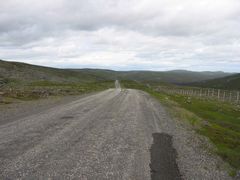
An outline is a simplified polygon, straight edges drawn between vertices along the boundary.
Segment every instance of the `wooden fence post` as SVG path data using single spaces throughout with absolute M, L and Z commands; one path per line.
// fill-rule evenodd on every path
M 237 103 L 239 103 L 239 100 L 240 96 L 239 98 L 240 94 L 238 90 L 237 95 Z
M 225 101 L 226 93 L 224 90 L 223 95 L 223 101 Z
M 220 89 L 218 89 L 218 99 L 220 99 Z

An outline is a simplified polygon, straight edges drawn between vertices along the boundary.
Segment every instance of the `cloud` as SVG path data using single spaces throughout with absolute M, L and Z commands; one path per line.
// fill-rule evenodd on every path
M 1 2 L 0 21 L 0 58 L 5 59 L 22 61 L 36 64 L 59 67 L 97 67 L 117 69 L 141 69 L 162 70 L 173 69 L 212 70 L 239 71 L 240 57 L 239 49 L 240 45 L 240 1 L 236 0 L 223 0 L 219 1 L 207 0 L 198 1 L 186 0 L 117 0 L 90 0 L 86 1 L 80 0 L 53 0 L 49 1 L 25 0 L 9 0 Z

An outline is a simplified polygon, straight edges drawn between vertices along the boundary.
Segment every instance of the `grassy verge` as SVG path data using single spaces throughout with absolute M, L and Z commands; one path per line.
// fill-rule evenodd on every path
M 56 96 L 75 95 L 79 95 L 87 93 L 95 92 L 104 90 L 109 88 L 113 88 L 114 86 L 114 82 L 112 81 L 101 81 L 97 82 L 81 83 L 65 83 L 46 81 L 36 81 L 31 83 L 11 82 L 9 83 L 4 87 L 0 90 L 3 94 L 0 100 L 0 103 L 5 104 L 7 104 L 15 101 L 16 100 L 31 100 L 48 97 L 49 96 Z
M 130 81 L 125 81 L 121 83 L 127 88 L 139 89 L 147 92 L 162 102 L 162 103 L 171 108 L 167 108 L 171 111 L 171 113 L 180 119 L 188 122 L 195 128 L 197 132 L 209 138 L 211 142 L 215 145 L 217 154 L 222 157 L 223 160 L 229 164 L 232 168 L 230 175 L 234 176 L 236 172 L 240 169 L 240 106 L 230 104 L 212 100 L 205 100 L 197 98 L 189 97 L 181 95 L 171 95 L 157 92 L 150 88 L 142 84 Z

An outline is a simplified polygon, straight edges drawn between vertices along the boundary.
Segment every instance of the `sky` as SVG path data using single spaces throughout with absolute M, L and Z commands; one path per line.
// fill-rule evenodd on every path
M 101 68 L 119 70 L 152 70 L 159 71 L 177 69 L 183 69 L 195 71 L 217 71 L 240 72 L 240 0 L 40 0 L 0 0 L 0 59 L 23 62 L 40 65 L 63 68 Z

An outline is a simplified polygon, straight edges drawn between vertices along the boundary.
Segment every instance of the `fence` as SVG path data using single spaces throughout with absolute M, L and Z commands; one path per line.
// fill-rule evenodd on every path
M 238 91 L 232 91 L 219 89 L 201 88 L 187 88 L 175 87 L 163 86 L 160 86 L 156 87 L 157 92 L 158 91 L 162 91 L 166 93 L 175 94 L 179 94 L 189 96 L 199 97 L 201 98 L 214 99 L 222 101 L 227 102 L 238 104 L 240 104 L 240 92 Z

